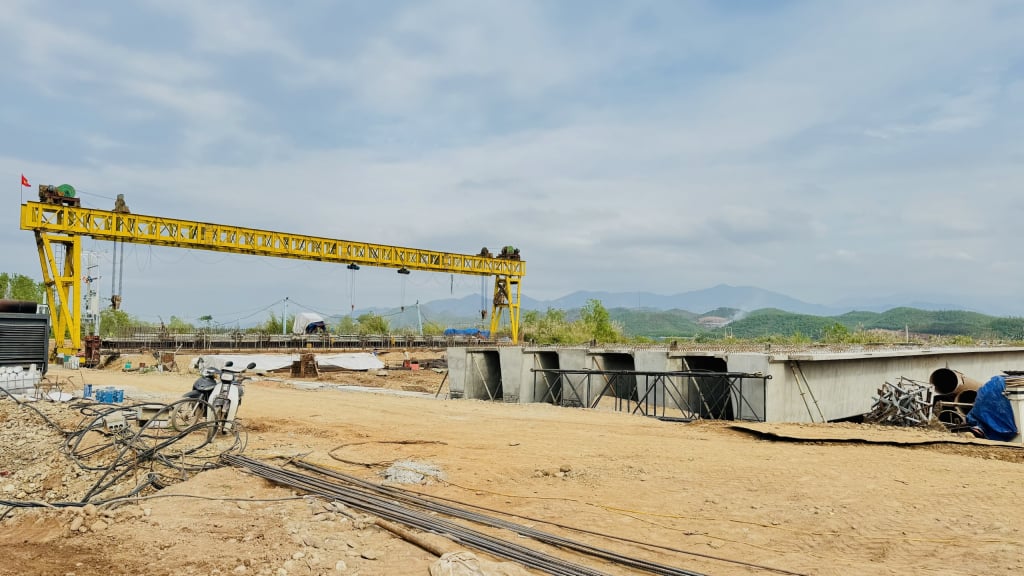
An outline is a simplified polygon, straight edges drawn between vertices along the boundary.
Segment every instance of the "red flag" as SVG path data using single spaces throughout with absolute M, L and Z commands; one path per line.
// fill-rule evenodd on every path
M 27 178 L 22 174 L 21 177 L 21 186 L 26 187 L 31 187 L 31 186 Z

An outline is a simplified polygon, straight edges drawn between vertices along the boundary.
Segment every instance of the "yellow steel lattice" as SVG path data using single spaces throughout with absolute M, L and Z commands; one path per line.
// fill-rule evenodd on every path
M 90 237 L 102 240 L 121 240 L 125 242 L 330 262 L 363 264 L 373 266 L 472 275 L 521 277 L 525 275 L 525 261 L 444 252 L 284 233 L 226 225 L 182 220 L 136 214 L 124 214 L 103 210 L 28 202 L 21 207 L 21 229 Z
M 511 340 L 518 342 L 519 294 L 518 286 L 525 273 L 525 261 L 359 242 L 209 223 L 62 205 L 28 202 L 21 206 L 21 228 L 36 232 L 44 278 L 49 287 L 50 302 L 55 328 L 67 329 L 71 342 L 69 346 L 61 346 L 62 337 L 57 334 L 58 352 L 75 354 L 80 346 L 80 312 L 78 302 L 81 294 L 78 237 L 85 236 L 104 240 L 254 255 L 435 272 L 496 277 L 495 300 L 492 310 L 492 329 L 497 324 L 505 308 L 509 309 Z M 70 253 L 60 270 L 51 246 L 52 241 L 69 246 Z

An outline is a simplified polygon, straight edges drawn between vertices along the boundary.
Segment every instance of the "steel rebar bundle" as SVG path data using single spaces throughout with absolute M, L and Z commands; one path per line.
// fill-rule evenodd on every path
M 628 556 L 507 521 L 441 503 L 407 492 L 366 482 L 360 479 L 301 461 L 291 462 L 296 466 L 326 475 L 343 482 L 339 483 L 274 466 L 244 456 L 228 455 L 222 459 L 228 464 L 247 469 L 255 474 L 273 482 L 341 502 L 363 512 L 416 529 L 441 534 L 462 544 L 549 574 L 572 576 L 603 576 L 605 573 L 487 534 L 437 516 L 441 514 L 511 531 L 546 544 L 581 553 L 624 566 L 654 574 L 670 576 L 704 576 L 700 573 Z
M 356 477 L 301 461 L 292 461 L 295 466 L 332 477 L 366 490 L 378 493 L 389 498 L 393 498 L 412 506 L 420 506 L 433 513 L 442 514 L 485 525 L 510 531 L 544 543 L 597 557 L 633 568 L 659 574 L 678 576 L 694 576 L 698 573 L 627 556 L 538 530 L 527 526 L 475 512 L 440 502 L 393 487 L 376 485 Z

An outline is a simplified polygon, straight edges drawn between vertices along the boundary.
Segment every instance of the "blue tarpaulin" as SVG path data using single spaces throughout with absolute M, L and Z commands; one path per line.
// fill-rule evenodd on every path
M 489 338 L 489 331 L 486 331 L 474 328 L 466 329 L 461 329 L 449 328 L 444 331 L 444 336 L 477 336 L 483 338 Z
M 321 321 L 308 323 L 305 329 L 305 334 L 312 334 L 322 332 L 326 332 L 327 328 L 325 322 Z
M 980 388 L 972 409 L 967 416 L 967 424 L 979 428 L 984 432 L 985 438 L 1000 441 L 1011 441 L 1018 433 L 1011 404 L 1004 394 L 1005 386 L 1005 376 L 994 376 Z

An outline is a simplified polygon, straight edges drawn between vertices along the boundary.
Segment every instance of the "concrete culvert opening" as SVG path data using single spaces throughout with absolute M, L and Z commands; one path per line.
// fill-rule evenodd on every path
M 711 419 L 734 420 L 735 416 L 731 387 L 728 379 L 721 376 L 710 376 L 704 377 L 697 376 L 690 379 L 688 394 L 690 409 L 704 419 Z M 727 368 L 726 360 L 722 358 L 703 356 L 688 356 L 683 359 L 685 369 L 689 371 L 726 372 Z
M 499 353 L 495 350 L 490 351 L 473 351 L 468 353 L 467 362 L 467 371 L 465 389 L 465 397 L 470 399 L 503 400 L 503 393 Z
M 607 382 L 601 382 L 599 386 L 608 388 L 604 395 L 627 400 L 638 401 L 637 378 L 631 375 L 609 375 Z M 627 353 L 604 353 L 595 355 L 594 362 L 598 369 L 609 371 L 635 371 L 635 361 L 632 355 Z M 601 390 L 594 390 L 595 394 Z
M 562 400 L 562 385 L 561 380 L 557 375 L 541 372 L 536 374 L 535 381 L 534 400 L 539 401 L 546 402 L 558 405 Z M 560 370 L 560 365 L 558 352 L 548 351 L 535 353 L 534 357 L 535 367 L 544 370 Z

